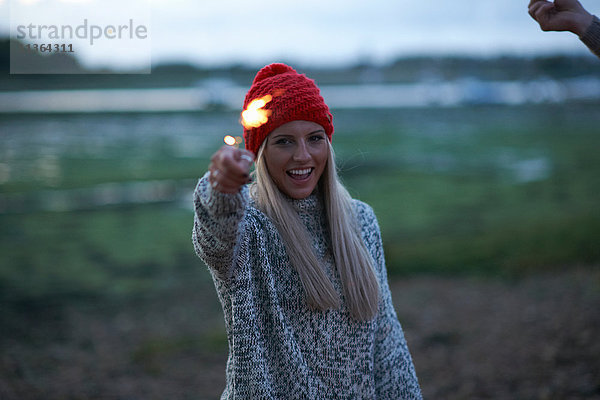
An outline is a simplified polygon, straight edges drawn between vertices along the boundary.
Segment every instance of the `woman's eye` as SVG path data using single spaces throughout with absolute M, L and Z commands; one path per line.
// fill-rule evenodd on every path
M 275 144 L 279 145 L 283 145 L 291 143 L 290 140 L 289 140 L 285 138 L 280 138 L 275 141 Z
M 324 139 L 325 138 L 321 135 L 314 135 L 309 138 L 310 141 L 317 142 Z

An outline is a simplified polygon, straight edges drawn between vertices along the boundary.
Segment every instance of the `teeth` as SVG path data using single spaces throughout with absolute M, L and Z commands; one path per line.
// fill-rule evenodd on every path
M 289 172 L 290 174 L 299 175 L 304 175 L 310 173 L 312 169 L 310 168 L 306 169 L 298 170 L 290 170 Z

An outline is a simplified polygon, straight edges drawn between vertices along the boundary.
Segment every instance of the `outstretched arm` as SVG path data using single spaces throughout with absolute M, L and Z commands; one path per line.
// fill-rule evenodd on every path
M 238 233 L 248 200 L 248 194 L 245 185 L 248 181 L 248 171 L 254 156 L 249 152 L 224 146 L 212 157 L 209 171 L 200 180 L 196 188 L 194 195 L 195 212 L 193 234 L 193 243 L 197 254 L 222 280 L 231 277 L 234 254 L 237 247 Z

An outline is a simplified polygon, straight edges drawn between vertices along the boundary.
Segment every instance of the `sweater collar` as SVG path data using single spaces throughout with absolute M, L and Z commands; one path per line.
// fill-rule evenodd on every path
M 321 197 L 316 189 L 314 192 L 305 198 L 301 199 L 296 199 L 288 198 L 288 200 L 295 210 L 300 214 L 309 214 L 318 215 L 322 212 L 323 208 Z

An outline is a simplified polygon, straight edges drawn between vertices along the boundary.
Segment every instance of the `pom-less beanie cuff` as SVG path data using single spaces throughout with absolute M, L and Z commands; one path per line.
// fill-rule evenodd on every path
M 258 127 L 244 127 L 245 148 L 256 154 L 262 143 L 271 131 L 288 122 L 299 120 L 311 121 L 321 125 L 330 141 L 334 130 L 332 122 L 332 116 L 314 81 L 303 74 L 299 74 L 288 65 L 277 63 L 264 66 L 257 74 L 244 100 L 243 109 L 245 110 L 252 101 L 270 95 L 270 100 L 262 107 L 267 113 L 267 121 Z

